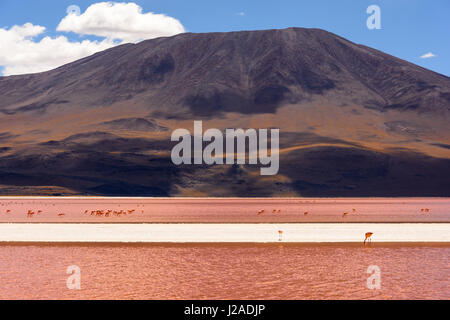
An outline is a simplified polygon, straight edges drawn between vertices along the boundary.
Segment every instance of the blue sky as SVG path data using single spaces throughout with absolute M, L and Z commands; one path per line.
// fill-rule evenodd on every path
M 276 1 L 236 0 L 219 1 L 215 0 L 136 0 L 131 1 L 143 8 L 143 12 L 163 13 L 178 20 L 188 32 L 203 32 L 249 30 L 294 27 L 312 27 L 325 29 L 351 40 L 383 51 L 440 73 L 450 76 L 450 20 L 448 16 L 450 12 L 450 0 L 372 0 L 368 1 L 364 0 L 280 0 Z M 75 0 L 60 0 L 56 1 L 44 0 L 37 1 L 21 0 L 0 0 L 0 28 L 6 29 L 16 25 L 22 25 L 28 22 L 46 27 L 46 33 L 32 39 L 37 41 L 44 36 L 54 37 L 63 34 L 71 41 L 102 39 L 94 36 L 79 35 L 72 32 L 57 32 L 56 27 L 66 14 L 66 8 L 70 5 L 78 5 L 82 13 L 92 4 L 101 1 Z M 367 13 L 366 8 L 374 3 L 381 8 L 381 30 L 369 30 L 366 26 Z M 426 59 L 419 57 L 431 51 L 436 56 Z M 0 47 L 0 51 L 9 49 Z

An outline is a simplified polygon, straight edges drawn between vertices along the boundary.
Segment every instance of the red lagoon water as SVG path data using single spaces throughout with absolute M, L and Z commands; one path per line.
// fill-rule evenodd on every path
M 43 244 L 34 245 L 14 244 L 0 244 L 0 299 L 7 299 L 450 299 L 450 277 L 449 260 L 450 248 L 449 244 L 423 245 L 375 245 L 368 247 L 357 245 L 305 245 L 205 244 L 163 245 L 145 244 L 141 245 Z M 66 272 L 69 265 L 77 265 L 81 271 L 80 276 L 81 290 L 68 289 L 66 283 L 69 276 Z M 380 289 L 367 288 L 368 268 L 371 264 L 378 266 L 380 271 Z
M 129 223 L 182 223 L 199 223 L 203 222 L 218 223 L 296 222 L 450 222 L 450 198 L 390 198 L 356 199 L 190 199 L 174 198 L 170 199 L 140 198 L 27 198 L 13 197 L 11 198 L 0 198 L 0 222 L 44 222 Z

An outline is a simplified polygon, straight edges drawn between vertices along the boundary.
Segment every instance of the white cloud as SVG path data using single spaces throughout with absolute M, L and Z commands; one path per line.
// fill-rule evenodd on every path
M 94 35 L 114 39 L 119 39 L 125 42 L 136 42 L 147 39 L 165 36 L 171 36 L 176 34 L 185 32 L 184 28 L 180 22 L 176 19 L 163 14 L 147 13 L 142 13 L 142 8 L 134 3 L 125 3 L 102 2 L 91 5 L 82 15 L 69 14 L 60 22 L 57 28 L 58 31 L 74 32 L 78 34 L 89 35 Z
M 237 15 L 240 16 L 245 16 L 245 12 L 238 12 Z
M 3 75 L 13 75 L 38 72 L 47 71 L 62 65 L 87 56 L 99 51 L 107 49 L 115 45 L 111 40 L 95 41 L 86 40 L 79 42 L 70 42 L 65 36 L 60 36 L 53 38 L 47 36 L 38 41 L 34 41 L 34 37 L 41 35 L 45 32 L 45 27 L 28 23 L 21 26 L 16 25 L 8 29 L 0 28 L 0 66 L 4 66 Z
M 57 29 L 59 31 L 71 31 L 83 35 L 94 35 L 106 38 L 100 41 L 85 40 L 81 41 L 69 41 L 66 37 L 61 35 L 54 37 L 46 36 L 39 40 L 35 37 L 45 35 L 46 27 L 27 23 L 21 26 L 16 25 L 10 28 L 0 28 L 0 66 L 4 66 L 3 75 L 14 75 L 46 71 L 125 42 L 136 42 L 142 39 L 147 39 L 162 36 L 170 36 L 184 31 L 183 27 L 179 21 L 166 15 L 150 13 L 142 13 L 142 9 L 134 3 L 117 3 L 104 2 L 91 5 L 83 14 L 79 15 L 72 12 L 62 19 Z
M 421 56 L 419 57 L 422 59 L 433 58 L 437 56 L 431 52 L 427 52 L 429 53 L 424 54 Z

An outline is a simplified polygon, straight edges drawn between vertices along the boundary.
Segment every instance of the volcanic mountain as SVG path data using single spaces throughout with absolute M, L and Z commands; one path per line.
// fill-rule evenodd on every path
M 189 33 L 118 46 L 47 72 L 16 76 L 0 77 L 0 194 L 34 195 L 63 194 L 129 196 L 432 196 L 450 196 L 450 78 L 365 46 L 359 45 L 326 31 L 317 29 L 289 28 L 290 29 L 197 34 Z M 177 128 L 192 129 L 193 120 L 202 120 L 204 128 L 280 128 L 280 170 L 277 176 L 260 176 L 258 165 L 173 165 L 170 158 L 170 133 Z

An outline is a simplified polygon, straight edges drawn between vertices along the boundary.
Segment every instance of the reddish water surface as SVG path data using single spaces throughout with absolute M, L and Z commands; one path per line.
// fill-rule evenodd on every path
M 368 247 L 357 245 L 304 245 L 198 244 L 162 245 L 144 244 L 140 245 L 46 244 L 0 244 L 0 299 L 450 299 L 450 277 L 449 260 L 450 248 L 449 244 L 421 245 L 375 245 Z M 78 265 L 81 270 L 81 290 L 68 290 L 66 284 L 67 276 L 66 271 L 69 265 Z M 367 268 L 371 265 L 379 266 L 381 273 L 381 289 L 367 289 Z
M 34 199 L 18 198 L 0 198 L 0 222 L 100 222 L 104 223 L 149 222 L 191 222 L 195 223 L 204 222 L 215 223 L 266 222 L 450 222 L 450 198 L 390 198 L 356 199 L 179 199 L 164 199 L 146 198 L 142 199 L 122 198 L 50 198 Z M 28 217 L 28 211 L 35 212 Z

